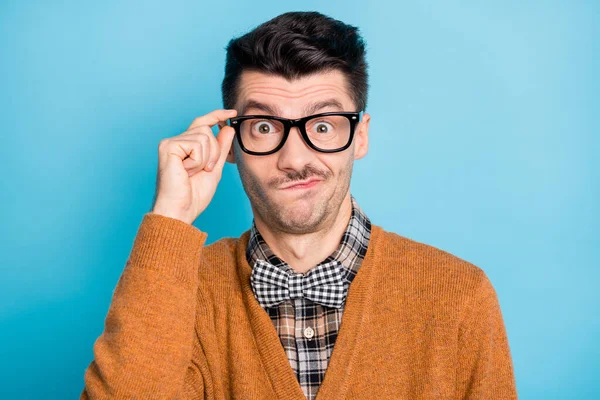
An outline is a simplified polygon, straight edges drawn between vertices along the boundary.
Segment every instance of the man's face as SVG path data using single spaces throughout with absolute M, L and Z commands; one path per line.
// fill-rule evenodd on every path
M 235 139 L 227 161 L 237 164 L 241 179 L 254 211 L 268 226 L 276 230 L 293 234 L 304 234 L 313 232 L 333 222 L 343 201 L 348 195 L 354 159 L 362 158 L 367 152 L 369 115 L 364 112 L 362 121 L 357 125 L 352 145 L 346 150 L 335 153 L 321 153 L 314 150 L 304 141 L 298 128 L 292 128 L 284 146 L 274 154 L 259 156 L 244 153 Z M 339 71 L 324 72 L 301 78 L 291 83 L 281 77 L 254 71 L 244 71 L 241 78 L 236 106 L 238 116 L 255 114 L 270 115 L 286 118 L 295 119 L 318 113 L 334 111 L 358 111 L 349 95 L 345 76 Z M 306 114 L 307 110 L 316 103 L 329 101 L 334 100 L 341 104 L 342 109 L 330 104 Z M 290 188 L 288 186 L 315 179 L 319 181 L 308 188 Z M 271 113 L 257 105 L 246 107 L 249 102 L 265 105 L 276 113 Z

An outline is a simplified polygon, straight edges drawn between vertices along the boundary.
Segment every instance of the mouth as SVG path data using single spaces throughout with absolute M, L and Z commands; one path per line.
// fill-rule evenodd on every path
M 318 185 L 321 181 L 321 180 L 313 178 L 305 181 L 298 182 L 288 186 L 280 188 L 283 190 L 292 190 L 307 189 L 312 188 Z

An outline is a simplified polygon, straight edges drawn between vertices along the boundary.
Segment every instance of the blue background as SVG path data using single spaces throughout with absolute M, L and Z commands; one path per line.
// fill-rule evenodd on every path
M 368 45 L 371 89 L 367 110 L 372 117 L 369 155 L 355 164 L 352 192 L 374 223 L 404 236 L 439 247 L 483 268 L 496 288 L 507 327 L 520 399 L 600 399 L 598 229 L 600 124 L 600 3 L 595 1 L 395 2 L 304 1 L 293 7 L 280 1 L 218 2 L 171 1 L 167 3 L 106 0 L 101 2 L 3 1 L 0 6 L 0 161 L 2 170 L 0 220 L 0 399 L 63 399 L 79 397 L 96 338 L 101 334 L 113 291 L 127 259 L 141 218 L 150 208 L 154 192 L 158 141 L 182 133 L 195 117 L 221 107 L 220 90 L 224 64 L 224 48 L 228 40 L 285 11 L 316 10 L 360 27 Z M 226 236 L 237 236 L 250 227 L 251 211 L 235 166 L 228 163 L 214 200 L 195 225 L 209 233 L 209 243 Z

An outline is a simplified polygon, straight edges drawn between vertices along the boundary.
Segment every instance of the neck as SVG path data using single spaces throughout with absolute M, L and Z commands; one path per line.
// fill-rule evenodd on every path
M 297 235 L 276 231 L 271 228 L 255 213 L 255 223 L 257 228 L 273 253 L 282 260 L 286 262 L 297 273 L 305 273 L 329 256 L 339 247 L 340 242 L 349 222 L 352 211 L 352 204 L 349 190 L 337 214 L 332 218 L 327 218 L 330 222 L 318 230 L 309 234 Z

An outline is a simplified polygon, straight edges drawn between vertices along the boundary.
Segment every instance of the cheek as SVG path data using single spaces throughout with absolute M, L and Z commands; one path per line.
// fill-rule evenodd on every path
M 350 152 L 344 152 L 336 155 L 332 154 L 330 158 L 324 160 L 320 169 L 326 171 L 330 174 L 332 179 L 339 179 L 348 175 L 352 168 L 353 158 L 349 157 L 348 154 L 354 154 Z
M 276 165 L 266 157 L 257 157 L 249 155 L 246 155 L 242 161 L 244 164 L 244 168 L 247 174 L 249 174 L 251 178 L 254 182 L 259 184 L 263 187 L 267 187 L 270 180 L 274 178 L 274 171 L 276 171 Z

